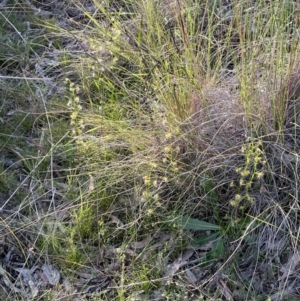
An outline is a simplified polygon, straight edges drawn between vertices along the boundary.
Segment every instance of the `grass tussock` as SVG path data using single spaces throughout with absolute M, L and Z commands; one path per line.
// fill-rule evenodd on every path
M 196 1 L 188 0 L 134 1 L 25 1 L 3 1 L 0 5 L 0 68 L 0 222 L 1 236 L 0 296 L 4 300 L 140 300 L 296 300 L 299 293 L 299 166 L 298 110 L 299 106 L 299 5 L 292 1 Z

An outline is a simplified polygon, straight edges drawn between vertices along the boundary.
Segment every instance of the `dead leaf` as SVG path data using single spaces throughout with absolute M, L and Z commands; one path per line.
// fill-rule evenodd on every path
M 134 250 L 138 249 L 142 249 L 146 247 L 148 244 L 149 246 L 150 240 L 151 242 L 151 237 L 147 237 L 147 238 L 143 240 L 138 242 L 134 242 L 129 245 L 131 249 L 132 248 Z
M 57 285 L 60 279 L 60 275 L 59 271 L 50 265 L 45 263 L 42 267 L 43 272 L 46 276 L 48 280 L 48 282 L 52 285 Z
M 135 252 L 127 248 L 126 249 L 122 248 L 117 248 L 111 247 L 109 250 L 110 253 L 113 254 L 126 254 L 133 257 L 135 257 L 138 255 Z
M 39 291 L 39 290 L 36 283 L 32 280 L 30 280 L 28 281 L 28 285 L 29 285 L 32 297 L 36 297 L 38 295 Z
M 173 264 L 171 264 L 166 272 L 165 271 L 164 277 L 168 278 L 169 277 L 173 276 L 180 268 L 188 263 L 188 259 L 195 253 L 193 252 L 195 251 L 191 250 L 181 255 L 175 260 Z
M 193 272 L 189 269 L 188 269 L 184 272 L 186 272 L 187 277 L 190 282 L 190 283 L 195 284 L 197 281 L 197 279 Z
M 38 275 L 45 285 L 48 284 L 48 279 L 46 275 L 41 271 L 38 271 L 37 273 Z
M 229 301 L 233 300 L 232 295 L 232 293 L 226 284 L 221 278 L 218 282 L 218 286 L 219 286 L 222 292 L 226 299 L 226 300 L 230 300 Z
M 281 267 L 280 271 L 283 273 L 281 277 L 280 276 L 280 280 L 284 279 L 290 275 L 296 270 L 296 266 L 300 263 L 300 256 L 299 252 L 296 252 L 290 257 L 288 261 L 285 265 Z

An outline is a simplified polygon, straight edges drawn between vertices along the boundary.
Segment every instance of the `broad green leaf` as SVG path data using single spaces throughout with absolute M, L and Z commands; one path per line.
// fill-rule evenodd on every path
M 215 259 L 217 259 L 221 258 L 224 254 L 224 242 L 222 238 L 220 238 L 214 242 L 210 251 L 211 252 L 211 256 Z
M 225 251 L 224 242 L 221 236 L 220 238 L 215 241 L 212 245 L 211 250 L 207 252 L 203 258 L 202 258 L 200 266 L 202 267 L 206 267 L 208 266 L 216 260 L 221 259 L 224 254 Z
M 214 240 L 218 239 L 219 235 L 220 237 L 220 232 L 214 232 L 214 233 L 207 235 L 202 236 L 193 240 L 191 244 L 194 247 L 200 247 L 207 244 L 208 243 Z
M 207 200 L 212 207 L 214 214 L 214 215 L 218 220 L 220 219 L 219 206 L 219 197 L 215 189 L 216 188 L 216 184 L 209 178 L 205 178 L 203 179 L 199 179 L 199 184 L 203 191 L 206 195 Z
M 180 227 L 183 227 L 183 229 L 188 230 L 200 230 L 204 231 L 211 230 L 220 230 L 220 226 L 210 223 L 196 219 L 191 218 L 183 216 L 181 217 L 179 217 L 176 221 Z

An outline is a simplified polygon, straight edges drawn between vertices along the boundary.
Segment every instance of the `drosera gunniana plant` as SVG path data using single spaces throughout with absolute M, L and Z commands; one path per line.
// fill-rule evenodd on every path
M 237 184 L 238 188 L 238 192 L 230 203 L 233 207 L 237 207 L 243 212 L 247 205 L 253 203 L 253 198 L 248 194 L 252 187 L 260 188 L 260 181 L 264 176 L 264 165 L 266 165 L 265 155 L 262 148 L 262 141 L 260 140 L 256 141 L 249 138 L 249 142 L 242 146 L 241 152 L 245 157 L 245 163 L 243 167 L 236 168 L 236 172 L 239 174 L 240 178 L 239 182 Z M 232 181 L 231 186 L 235 185 Z

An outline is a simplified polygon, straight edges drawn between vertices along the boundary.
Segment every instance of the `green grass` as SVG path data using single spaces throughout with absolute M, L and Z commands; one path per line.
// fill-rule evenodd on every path
M 291 300 L 296 297 L 298 284 L 299 240 L 298 193 L 299 189 L 297 95 L 291 95 L 291 79 L 299 60 L 298 32 L 299 16 L 297 4 L 291 1 L 255 1 L 234 0 L 229 7 L 218 1 L 167 0 L 155 1 L 94 1 L 90 3 L 63 0 L 63 5 L 9 1 L 0 12 L 0 67 L 0 209 L 2 276 L 0 294 L 7 300 L 201 300 Z M 60 281 L 54 280 L 46 270 L 50 266 L 61 276 Z

